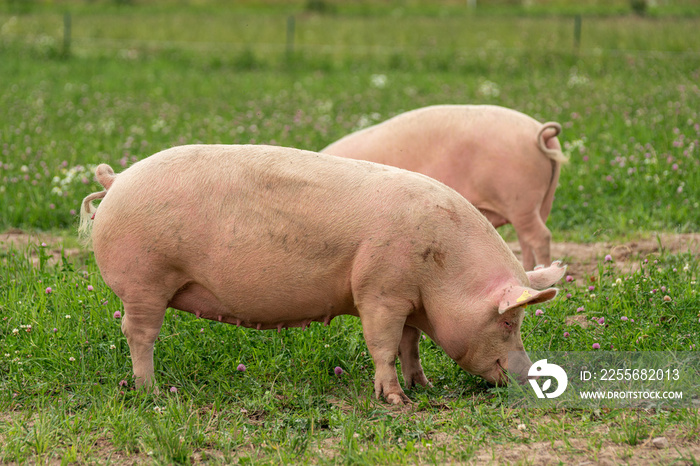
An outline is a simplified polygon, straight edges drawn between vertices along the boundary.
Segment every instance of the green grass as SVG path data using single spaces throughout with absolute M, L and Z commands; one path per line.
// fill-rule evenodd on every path
M 561 139 L 572 161 L 564 168 L 549 224 L 556 240 L 590 241 L 699 230 L 700 46 L 697 18 L 584 17 L 580 50 L 573 50 L 573 19 L 565 16 L 449 15 L 421 10 L 398 16 L 390 11 L 297 15 L 294 51 L 287 55 L 285 33 L 287 16 L 300 10 L 247 4 L 235 11 L 227 8 L 75 6 L 71 56 L 62 55 L 62 9 L 35 3 L 25 14 L 0 9 L 0 229 L 73 232 L 80 200 L 98 188 L 88 167 L 104 161 L 119 169 L 168 146 L 186 143 L 271 143 L 317 150 L 353 130 L 413 108 L 437 103 L 491 103 L 515 108 L 542 120 L 558 120 L 565 127 Z M 199 462 L 449 463 L 502 454 L 502 448 L 523 452 L 564 441 L 559 450 L 569 463 L 604 456 L 612 444 L 620 462 L 636 456 L 649 437 L 668 436 L 686 462 L 699 460 L 685 449 L 700 442 L 698 409 L 638 412 L 627 410 L 523 410 L 509 407 L 504 389 L 494 389 L 459 369 L 430 339 L 421 343 L 423 365 L 435 388 L 411 390 L 412 407 L 395 409 L 372 399 L 372 367 L 357 319 L 347 317 L 303 331 L 258 332 L 197 319 L 187 314 L 169 310 L 156 349 L 156 373 L 162 394 L 156 396 L 134 391 L 128 347 L 113 313 L 122 310 L 120 301 L 106 288 L 90 255 L 71 257 L 51 266 L 45 248 L 34 244 L 29 251 L 2 248 L 0 264 L 0 462 L 150 462 L 160 464 Z M 593 283 L 562 283 L 562 294 L 537 318 L 529 311 L 524 330 L 527 349 L 586 351 L 596 342 L 604 349 L 636 351 L 698 350 L 700 310 L 697 297 L 698 259 L 690 254 L 661 254 L 642 264 L 640 272 L 620 276 L 602 262 Z M 565 323 L 573 315 L 585 316 L 588 328 Z
M 185 313 L 169 310 L 156 347 L 156 371 L 162 395 L 155 396 L 134 390 L 128 348 L 114 313 L 122 310 L 121 303 L 101 281 L 93 259 L 79 266 L 68 260 L 58 265 L 33 265 L 25 252 L 10 249 L 4 255 L 0 315 L 0 411 L 0 438 L 6 446 L 0 455 L 0 462 L 47 461 L 78 462 L 147 460 L 162 463 L 257 461 L 271 462 L 434 463 L 468 460 L 505 442 L 515 447 L 560 440 L 564 431 L 588 440 L 587 450 L 563 449 L 566 457 L 583 460 L 612 445 L 622 450 L 657 436 L 668 436 L 680 448 L 698 443 L 698 409 L 645 412 L 641 418 L 629 410 L 526 410 L 509 407 L 506 389 L 492 387 L 462 371 L 429 339 L 421 343 L 423 365 L 435 388 L 409 390 L 414 405 L 398 410 L 372 398 L 372 363 L 366 351 L 358 318 L 336 318 L 329 327 L 313 324 L 308 330 L 256 331 L 199 319 Z M 528 309 L 523 332 L 527 349 L 586 352 L 596 342 L 604 349 L 635 351 L 696 350 L 700 335 L 697 295 L 698 259 L 688 254 L 661 255 L 641 264 L 640 272 L 618 276 L 609 265 L 601 263 L 590 289 L 575 282 L 563 283 L 562 295 L 538 316 Z M 584 316 L 587 328 L 565 322 L 572 315 Z M 334 375 L 335 366 L 345 370 L 341 376 Z M 43 247 L 38 246 L 39 257 L 47 258 Z M 246 365 L 246 372 L 236 371 L 239 364 Z M 605 326 L 596 322 L 604 316 Z

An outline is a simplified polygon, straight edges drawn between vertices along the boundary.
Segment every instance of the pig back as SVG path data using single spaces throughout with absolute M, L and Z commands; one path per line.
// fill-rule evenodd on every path
M 507 211 L 510 200 L 504 197 L 504 187 L 522 185 L 522 180 L 527 179 L 530 185 L 549 186 L 552 176 L 552 162 L 549 157 L 543 157 L 538 146 L 537 135 L 543 125 L 533 118 L 515 110 L 493 105 L 436 105 L 405 112 L 377 125 L 353 133 L 326 147 L 322 152 L 340 156 L 382 163 L 421 173 L 447 184 L 480 208 L 498 212 Z
M 536 136 L 541 124 L 531 117 L 515 110 L 493 105 L 435 105 L 405 112 L 378 124 L 358 131 L 346 136 L 326 147 L 320 152 L 356 159 L 367 160 L 423 173 L 453 186 L 443 178 L 462 177 L 479 167 L 480 163 L 506 163 L 523 153 L 522 146 L 535 148 Z M 527 153 L 526 160 L 530 164 L 533 158 Z

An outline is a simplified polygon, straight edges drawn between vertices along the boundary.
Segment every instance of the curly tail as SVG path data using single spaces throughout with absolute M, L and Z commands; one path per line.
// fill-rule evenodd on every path
M 562 152 L 558 143 L 552 145 L 556 147 L 548 147 L 548 140 L 555 138 L 562 130 L 561 124 L 554 122 L 548 122 L 544 123 L 537 135 L 537 142 L 540 150 L 552 160 L 561 163 L 567 163 L 568 159 Z
M 105 188 L 103 191 L 93 193 L 84 198 L 81 204 L 80 215 L 80 221 L 78 231 L 80 240 L 86 247 L 90 245 L 91 240 L 92 222 L 94 218 L 96 210 L 91 201 L 104 198 L 112 184 L 117 176 L 109 165 L 105 164 L 100 164 L 96 169 L 96 180 Z

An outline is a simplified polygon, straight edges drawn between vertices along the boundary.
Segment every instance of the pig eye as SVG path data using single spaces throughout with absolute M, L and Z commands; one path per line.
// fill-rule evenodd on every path
M 512 322 L 508 321 L 503 321 L 503 323 L 504 327 L 508 330 L 512 330 L 513 326 Z

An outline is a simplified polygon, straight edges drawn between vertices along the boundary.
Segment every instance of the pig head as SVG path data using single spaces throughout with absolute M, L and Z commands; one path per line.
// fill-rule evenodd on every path
M 511 109 L 489 105 L 437 105 L 418 109 L 401 114 L 379 124 L 350 134 L 321 150 L 325 153 L 386 164 L 425 174 L 450 186 L 465 197 L 483 213 L 496 228 L 511 222 L 519 239 L 525 270 L 531 270 L 537 264 L 549 264 L 551 234 L 545 223 L 551 210 L 560 171 L 560 165 L 566 161 L 556 136 L 561 132 L 561 126 L 556 122 L 541 123 L 526 115 Z
M 360 317 L 365 340 L 375 365 L 375 393 L 394 404 L 409 401 L 399 384 L 394 362 L 399 357 L 406 385 L 429 383 L 419 362 L 418 343 L 423 330 L 464 369 L 497 384 L 504 382 L 503 370 L 526 365 L 526 361 L 508 362 L 508 351 L 523 349 L 520 333 L 524 306 L 552 299 L 557 291 L 549 287 L 565 273 L 559 263 L 527 273 L 489 222 L 468 201 L 447 186 L 420 174 L 382 165 L 282 147 L 258 146 L 195 145 L 171 148 L 144 159 L 116 176 L 107 164 L 97 167 L 97 178 L 106 190 L 85 197 L 81 210 L 81 232 L 92 241 L 96 261 L 105 282 L 123 302 L 122 330 L 129 344 L 137 385 L 156 390 L 152 353 L 168 306 L 204 318 L 260 330 L 308 326 L 313 322 L 329 323 L 336 315 L 347 314 Z M 97 211 L 90 203 L 102 199 Z
M 497 278 L 491 278 L 483 282 L 483 300 L 473 301 L 470 306 L 464 306 L 462 313 L 443 313 L 442 309 L 450 309 L 449 294 L 443 292 L 433 298 L 437 301 L 430 306 L 433 311 L 429 312 L 429 323 L 420 327 L 456 361 L 461 368 L 470 373 L 482 377 L 491 383 L 498 385 L 507 383 L 510 376 L 521 382 L 525 382 L 531 363 L 524 348 L 521 333 L 525 310 L 529 306 L 552 300 L 558 293 L 557 288 L 547 288 L 561 279 L 567 269 L 558 261 L 547 267 L 542 267 L 526 273 L 528 280 L 524 282 L 513 279 L 501 281 Z M 428 382 L 418 370 L 417 375 L 406 373 L 402 359 L 402 368 L 407 385 L 417 383 L 424 385 Z M 508 357 L 513 354 L 518 358 L 512 362 Z

